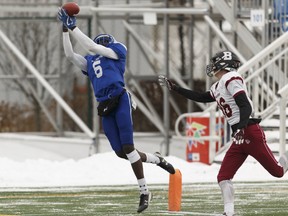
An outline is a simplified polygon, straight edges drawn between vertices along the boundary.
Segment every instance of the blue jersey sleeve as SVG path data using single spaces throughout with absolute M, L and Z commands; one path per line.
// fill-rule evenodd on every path
M 110 48 L 118 55 L 119 59 L 126 59 L 127 51 L 127 50 L 126 46 L 121 43 L 117 42 L 118 43 L 112 43 L 107 46 Z

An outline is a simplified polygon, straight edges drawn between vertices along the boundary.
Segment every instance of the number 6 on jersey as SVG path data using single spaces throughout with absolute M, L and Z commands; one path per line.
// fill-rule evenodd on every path
M 99 59 L 93 62 L 93 66 L 94 72 L 97 78 L 100 78 L 103 74 L 102 67 L 100 65 L 101 61 Z

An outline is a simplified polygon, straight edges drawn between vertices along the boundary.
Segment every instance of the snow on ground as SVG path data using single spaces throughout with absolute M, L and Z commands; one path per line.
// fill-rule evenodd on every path
M 2 135 L 0 139 L 0 187 L 48 187 L 77 186 L 110 185 L 116 185 L 137 184 L 136 179 L 133 173 L 129 162 L 125 160 L 118 158 L 111 150 L 108 143 L 103 138 L 101 148 L 103 153 L 93 154 L 89 157 L 90 142 L 84 141 L 79 144 L 80 141 L 62 140 L 51 138 L 49 146 L 47 140 L 35 139 L 32 136 L 16 140 L 17 135 Z M 185 161 L 185 148 L 180 148 L 183 144 L 172 141 L 171 154 L 165 159 L 181 171 L 183 183 L 206 182 L 215 182 L 220 165 L 216 164 L 208 165 L 200 163 L 190 163 Z M 273 177 L 250 156 L 235 176 L 233 181 L 263 181 L 278 180 Z M 169 184 L 169 174 L 154 164 L 148 164 L 144 163 L 144 170 L 146 178 L 148 184 Z M 138 143 L 138 149 L 148 152 L 161 151 L 161 139 L 157 138 L 137 138 L 135 143 Z M 224 157 L 222 153 L 218 158 Z M 54 148 L 47 147 L 54 145 Z M 282 179 L 287 179 L 287 176 Z

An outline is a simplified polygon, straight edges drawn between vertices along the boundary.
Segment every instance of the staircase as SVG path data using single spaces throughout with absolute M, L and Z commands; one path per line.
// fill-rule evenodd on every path
M 264 119 L 260 124 L 265 132 L 267 142 L 269 146 L 276 155 L 279 154 L 279 145 L 280 139 L 279 141 L 280 133 L 279 127 L 280 123 L 280 119 L 279 108 L 277 108 L 270 118 Z M 286 108 L 286 114 L 287 112 L 286 119 L 286 150 L 288 150 L 288 108 Z
M 223 17 L 223 21 L 228 22 L 231 26 L 231 34 L 235 36 L 244 46 L 238 44 L 234 41 L 234 47 L 230 43 L 226 43 L 227 47 L 238 55 L 243 63 L 238 71 L 245 79 L 246 84 L 255 109 L 255 116 L 264 119 L 261 123 L 266 135 L 267 142 L 275 154 L 288 150 L 288 127 L 287 114 L 288 108 L 286 108 L 286 116 L 280 113 L 279 104 L 281 100 L 287 106 L 287 95 L 279 96 L 279 90 L 285 89 L 287 93 L 288 73 L 287 59 L 288 51 L 288 33 L 280 30 L 282 30 L 280 21 L 276 19 L 273 1 L 253 1 L 241 0 L 237 1 L 221 0 L 211 0 L 210 3 L 213 13 L 218 13 Z M 254 9 L 261 9 L 265 11 L 265 25 L 261 28 L 249 28 L 250 11 Z M 210 112 L 215 108 L 215 104 L 208 107 L 204 112 Z M 243 57 L 242 53 L 246 53 L 248 57 L 250 52 L 252 56 L 248 61 Z M 217 23 L 213 24 L 209 21 L 210 27 L 214 30 Z M 220 38 L 220 33 L 215 32 Z M 283 3 L 288 5 L 288 2 Z

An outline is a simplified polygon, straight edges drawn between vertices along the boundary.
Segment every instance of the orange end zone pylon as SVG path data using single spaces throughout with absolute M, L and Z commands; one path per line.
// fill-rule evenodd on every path
M 169 182 L 169 186 L 168 203 L 168 210 L 171 211 L 180 211 L 181 209 L 182 188 L 182 175 L 179 169 L 175 169 L 175 174 L 170 174 Z

